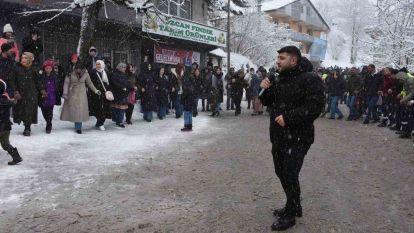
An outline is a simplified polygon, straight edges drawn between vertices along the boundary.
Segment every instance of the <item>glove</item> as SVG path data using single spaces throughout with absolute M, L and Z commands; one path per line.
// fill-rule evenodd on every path
M 96 92 L 96 95 L 101 95 L 102 94 L 98 89 Z
M 47 96 L 47 92 L 45 90 L 41 90 L 41 94 L 42 98 L 46 98 Z
M 17 100 L 21 100 L 21 96 L 19 92 L 17 91 L 15 91 L 14 94 L 15 99 Z

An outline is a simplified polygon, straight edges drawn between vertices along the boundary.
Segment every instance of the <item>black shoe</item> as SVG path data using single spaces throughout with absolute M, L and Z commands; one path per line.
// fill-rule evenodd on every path
M 31 134 L 32 133 L 28 130 L 24 130 L 23 135 L 26 136 L 30 136 Z
M 121 128 L 125 128 L 125 126 L 126 125 L 122 124 L 117 123 L 116 125 Z
M 52 129 L 52 123 L 51 125 L 50 123 L 46 125 L 46 129 L 45 129 L 47 134 L 50 134 Z
M 216 116 L 216 112 L 214 112 L 209 116 L 214 117 Z
M 387 126 L 386 121 L 383 120 L 378 126 L 379 127 L 386 127 Z
M 198 111 L 193 111 L 193 117 L 197 117 L 198 115 Z
M 82 134 L 82 130 L 76 130 L 77 135 L 78 134 Z
M 290 228 L 296 224 L 295 217 L 290 217 L 284 216 L 280 218 L 275 222 L 273 223 L 271 227 L 272 231 L 282 231 L 286 230 Z
M 11 155 L 13 160 L 9 162 L 8 161 L 8 165 L 15 165 L 21 162 L 22 161 L 23 161 L 19 154 L 18 150 L 16 149 L 18 148 L 11 148 L 13 149 L 7 152 Z
M 340 120 L 344 118 L 344 116 L 342 115 L 340 116 L 336 119 Z
M 129 119 L 128 121 L 127 119 L 126 124 L 131 125 L 132 125 L 132 123 Z
M 368 119 L 368 121 L 366 120 L 364 120 L 363 124 L 369 124 L 370 123 Z
M 51 129 L 46 129 L 46 134 L 51 134 Z
M 220 112 L 218 111 L 216 111 L 216 113 L 215 117 L 219 117 L 220 116 Z
M 286 209 L 285 207 L 280 209 L 276 209 L 273 211 L 273 215 L 277 217 L 281 217 L 286 214 Z M 302 217 L 303 215 L 302 211 L 302 207 L 298 207 L 295 214 L 296 217 Z
M 411 133 L 407 132 L 402 132 L 401 130 L 401 135 L 400 133 L 399 138 L 403 139 L 407 139 L 411 138 Z
M 390 126 L 390 130 L 397 131 L 395 130 L 400 130 L 400 127 L 396 125 L 391 127 Z

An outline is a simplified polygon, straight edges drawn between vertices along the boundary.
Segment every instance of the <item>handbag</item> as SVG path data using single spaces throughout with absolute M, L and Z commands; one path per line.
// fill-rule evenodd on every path
M 135 91 L 131 91 L 128 95 L 127 100 L 129 104 L 134 105 L 136 102 L 136 93 Z
M 107 91 L 103 82 L 101 78 L 99 73 L 97 72 L 98 77 L 102 85 L 105 92 L 105 97 L 108 101 L 112 101 L 114 100 L 114 96 L 112 92 L 111 91 Z

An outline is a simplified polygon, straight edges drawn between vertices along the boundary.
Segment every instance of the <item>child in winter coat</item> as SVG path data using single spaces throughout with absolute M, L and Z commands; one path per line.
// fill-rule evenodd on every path
M 53 72 L 54 64 L 54 60 L 46 60 L 43 64 L 42 82 L 43 88 L 47 93 L 46 97 L 40 100 L 39 103 L 43 116 L 47 124 L 46 127 L 46 133 L 50 135 L 52 128 L 53 110 L 55 105 L 61 105 L 61 97 L 59 85 L 59 81 L 57 75 Z
M 10 165 L 15 165 L 21 162 L 22 160 L 17 149 L 10 144 L 9 140 L 11 128 L 10 113 L 11 105 L 16 103 L 15 99 L 11 99 L 8 95 L 6 91 L 7 87 L 5 82 L 0 79 L 0 93 L 3 93 L 0 97 L 0 143 L 2 148 L 10 154 L 13 160 L 7 163 Z

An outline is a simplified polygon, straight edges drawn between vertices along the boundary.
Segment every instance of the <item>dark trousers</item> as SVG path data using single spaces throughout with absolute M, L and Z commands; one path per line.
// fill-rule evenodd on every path
M 272 150 L 275 172 L 279 179 L 286 195 L 286 208 L 288 216 L 295 216 L 296 210 L 301 207 L 300 202 L 300 192 L 299 175 L 305 156 L 310 148 L 310 144 L 294 143 L 287 143 L 283 145 L 275 144 L 272 145 Z
M 407 133 L 411 133 L 412 129 L 413 131 L 414 123 L 414 106 L 402 106 L 401 117 L 400 115 L 402 130 L 403 131 Z
M 229 108 L 234 109 L 234 103 L 230 93 L 231 93 L 231 89 L 227 89 L 227 96 L 226 105 L 226 109 L 228 110 L 231 109 Z
M 210 108 L 209 107 L 210 103 L 211 102 L 206 99 L 202 99 L 202 110 L 205 111 L 209 111 Z
M 116 108 L 112 108 L 112 120 L 116 122 L 116 124 L 122 124 L 123 122 L 125 111 L 126 110 Z
M 4 132 L 0 132 L 0 142 L 1 146 L 3 149 L 4 150 L 10 153 L 14 148 L 10 143 L 9 141 L 10 135 L 10 131 L 2 131 Z
M 234 105 L 235 105 L 236 111 L 241 111 L 241 103 L 243 95 L 243 92 L 239 93 L 237 93 L 234 95 L 232 97 Z
M 51 127 L 52 126 L 53 112 L 54 106 L 41 106 L 41 111 L 44 118 L 47 124 L 47 127 Z
M 136 105 L 132 104 L 128 104 L 128 109 L 125 110 L 126 120 L 127 121 L 131 121 L 133 112 L 134 110 L 134 106 Z

